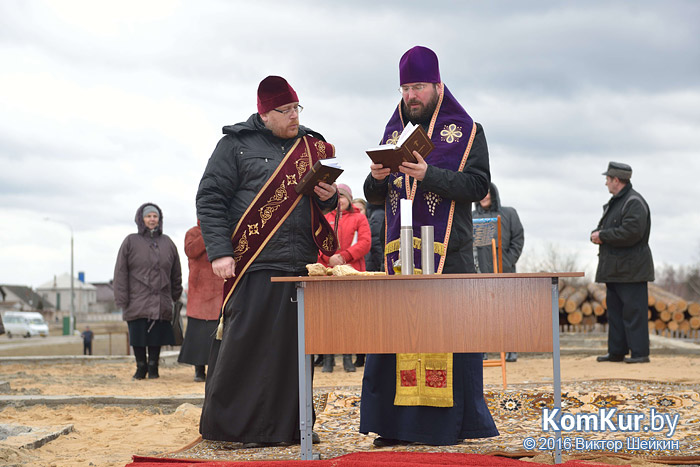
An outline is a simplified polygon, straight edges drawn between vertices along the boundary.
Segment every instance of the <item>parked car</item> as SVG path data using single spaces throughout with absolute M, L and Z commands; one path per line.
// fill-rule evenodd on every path
M 6 333 L 9 339 L 15 336 L 31 337 L 39 335 L 45 338 L 49 333 L 49 329 L 48 325 L 41 314 L 37 312 L 29 312 L 9 311 L 3 313 L 2 318 Z

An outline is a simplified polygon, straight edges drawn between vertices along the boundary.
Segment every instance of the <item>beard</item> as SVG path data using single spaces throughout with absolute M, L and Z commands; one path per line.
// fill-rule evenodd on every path
M 434 94 L 426 104 L 422 104 L 418 99 L 414 99 L 408 102 L 402 102 L 402 108 L 403 114 L 407 116 L 410 121 L 415 124 L 428 124 L 430 121 L 438 104 L 439 96 L 437 90 L 435 90 Z M 408 106 L 412 104 L 419 104 L 420 107 L 413 109 Z
M 297 118 L 293 121 L 286 121 L 278 122 L 268 121 L 265 125 L 273 134 L 275 136 L 281 139 L 292 139 L 297 137 L 299 130 L 299 122 Z

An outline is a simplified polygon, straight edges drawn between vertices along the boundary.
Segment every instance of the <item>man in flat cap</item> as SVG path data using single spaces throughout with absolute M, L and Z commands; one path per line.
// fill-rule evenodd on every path
M 649 206 L 641 195 L 633 189 L 630 180 L 633 171 L 629 165 L 617 162 L 610 162 L 607 171 L 602 174 L 606 177 L 605 185 L 613 196 L 604 207 L 603 215 L 596 229 L 591 234 L 590 238 L 592 242 L 599 245 L 599 261 L 595 281 L 601 283 L 605 283 L 607 289 L 608 343 L 608 354 L 596 358 L 600 362 L 649 363 L 648 304 L 648 282 L 654 280 L 654 266 L 651 252 L 648 244 L 651 224 Z
M 210 355 L 200 427 L 203 439 L 244 443 L 247 448 L 300 442 L 298 388 L 296 291 L 294 283 L 271 283 L 271 276 L 306 276 L 306 265 L 316 262 L 319 250 L 330 256 L 337 246 L 337 241 L 323 214 L 337 207 L 336 186 L 320 182 L 311 196 L 297 194 L 294 187 L 318 160 L 334 156 L 334 146 L 325 142 L 320 134 L 299 124 L 299 115 L 302 110 L 297 94 L 283 77 L 269 76 L 258 85 L 257 110 L 247 121 L 223 128 L 224 134 L 210 158 L 200 183 L 196 199 L 197 213 L 209 260 L 216 275 L 224 281 L 222 313 Z
M 369 203 L 385 205 L 386 227 L 385 270 L 391 275 L 399 253 L 400 220 L 399 199 L 411 199 L 414 236 L 414 260 L 417 268 L 421 268 L 419 244 L 421 225 L 433 225 L 435 246 L 434 273 L 474 273 L 475 269 L 473 254 L 472 203 L 482 199 L 489 191 L 490 175 L 488 149 L 482 126 L 474 122 L 441 80 L 436 53 L 425 47 L 417 46 L 407 51 L 400 60 L 399 67 L 401 99 L 387 124 L 381 139 L 382 143 L 395 142 L 408 122 L 423 126 L 436 148 L 428 155 L 413 151 L 418 163 L 404 162 L 396 174 L 379 164 L 373 164 L 364 186 L 365 196 Z M 483 366 L 481 353 L 404 355 L 367 355 L 363 382 L 360 427 L 360 433 L 378 433 L 373 445 L 379 447 L 406 444 L 413 442 L 434 445 L 453 445 L 464 439 L 497 436 L 498 432 L 483 396 Z

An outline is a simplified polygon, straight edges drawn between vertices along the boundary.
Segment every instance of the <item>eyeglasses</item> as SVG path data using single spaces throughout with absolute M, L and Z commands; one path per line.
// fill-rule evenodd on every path
M 403 85 L 399 88 L 399 92 L 403 94 L 405 94 L 412 90 L 415 92 L 420 92 L 424 90 L 425 88 L 429 86 L 429 84 L 425 83 L 418 83 L 420 84 L 410 85 Z
M 275 111 L 285 116 L 287 116 L 291 114 L 289 113 L 296 112 L 298 116 L 303 110 L 303 106 L 299 105 L 296 105 L 288 109 L 284 110 L 272 109 Z

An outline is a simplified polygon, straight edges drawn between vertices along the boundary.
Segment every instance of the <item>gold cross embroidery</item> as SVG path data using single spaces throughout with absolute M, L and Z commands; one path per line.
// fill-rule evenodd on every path
M 440 134 L 442 141 L 446 141 L 448 143 L 459 142 L 459 140 L 463 135 L 462 128 L 453 123 L 449 125 L 444 125 L 444 127 Z
M 397 131 L 393 131 L 393 132 L 389 138 L 387 139 L 386 144 L 396 144 L 397 141 L 399 137 L 399 132 Z

